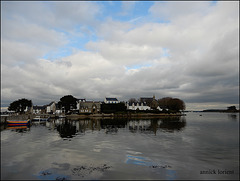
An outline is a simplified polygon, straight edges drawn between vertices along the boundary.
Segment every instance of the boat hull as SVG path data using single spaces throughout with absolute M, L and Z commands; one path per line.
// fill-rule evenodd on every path
M 30 127 L 25 125 L 23 126 L 12 126 L 5 128 L 8 129 L 12 130 L 17 129 L 26 129 Z
M 29 120 L 23 121 L 12 121 L 8 120 L 7 122 L 8 126 L 26 126 L 30 124 L 30 121 Z

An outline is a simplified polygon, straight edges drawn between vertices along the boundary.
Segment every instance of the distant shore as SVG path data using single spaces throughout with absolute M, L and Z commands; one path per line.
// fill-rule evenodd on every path
M 228 110 L 214 109 L 207 109 L 209 110 L 198 111 L 201 112 L 213 112 L 226 113 L 239 113 L 240 111 L 240 110 Z

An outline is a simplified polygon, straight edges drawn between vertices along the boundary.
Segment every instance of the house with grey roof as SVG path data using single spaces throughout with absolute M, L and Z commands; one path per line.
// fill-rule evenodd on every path
M 111 103 L 115 104 L 120 103 L 120 100 L 119 102 L 117 98 L 109 98 L 105 97 L 104 103 L 107 104 L 113 104 Z
M 39 106 L 35 105 L 37 106 L 33 106 L 33 114 L 42 114 L 46 113 L 46 106 Z
M 83 100 L 85 101 L 79 101 L 79 113 L 100 113 L 101 111 L 101 102 L 97 101 L 89 101 Z

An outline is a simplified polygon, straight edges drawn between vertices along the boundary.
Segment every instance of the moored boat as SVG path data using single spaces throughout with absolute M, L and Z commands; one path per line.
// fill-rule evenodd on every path
M 9 126 L 26 126 L 30 124 L 30 120 L 29 119 L 27 120 L 7 120 L 8 127 Z

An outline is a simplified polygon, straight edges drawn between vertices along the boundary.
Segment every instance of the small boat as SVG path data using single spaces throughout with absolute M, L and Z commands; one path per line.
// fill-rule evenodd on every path
M 44 122 L 49 120 L 49 116 L 48 118 L 42 118 L 39 116 L 37 116 L 31 120 L 34 122 L 36 121 L 40 122 Z
M 9 126 L 26 126 L 30 124 L 30 120 L 29 119 L 27 120 L 7 120 L 8 127 Z

